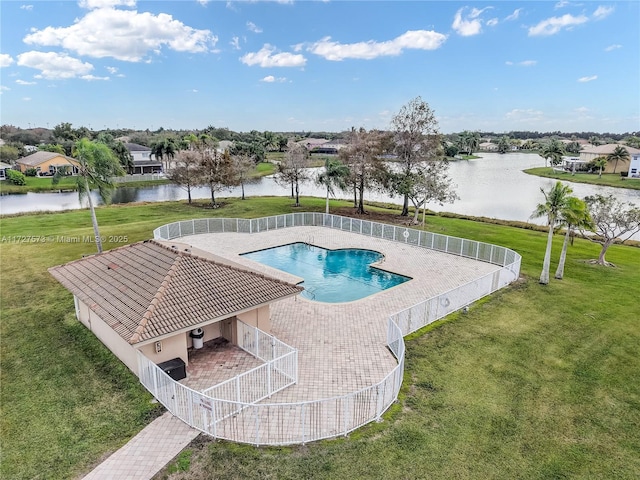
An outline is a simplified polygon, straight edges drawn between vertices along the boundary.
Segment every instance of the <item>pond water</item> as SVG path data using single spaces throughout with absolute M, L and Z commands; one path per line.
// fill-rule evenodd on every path
M 460 199 L 452 204 L 429 204 L 428 208 L 437 211 L 445 211 L 468 215 L 529 222 L 544 223 L 543 219 L 533 220 L 529 218 L 537 203 L 544 201 L 540 189 L 549 189 L 556 180 L 525 174 L 522 169 L 544 166 L 544 160 L 536 154 L 512 154 L 482 153 L 482 159 L 452 162 L 450 166 L 450 174 L 457 187 L 456 191 Z M 76 192 L 62 193 L 31 193 L 16 195 L 7 195 L 0 197 L 0 214 L 6 214 L 38 211 L 86 208 L 86 202 L 80 203 Z M 187 192 L 176 185 L 159 185 L 140 188 L 123 187 L 116 190 L 113 203 L 150 202 L 187 199 Z M 582 197 L 599 193 L 605 195 L 611 193 L 620 200 L 630 202 L 640 206 L 640 190 L 623 189 L 568 182 L 576 196 Z M 291 190 L 276 183 L 272 177 L 262 177 L 245 186 L 245 196 L 289 196 Z M 300 185 L 300 195 L 305 196 L 325 197 L 325 190 L 311 182 Z M 402 199 L 371 191 L 366 193 L 365 200 L 400 204 Z M 197 188 L 192 190 L 192 199 L 210 198 L 209 188 Z M 218 197 L 239 197 L 241 193 L 240 187 L 227 191 L 219 192 Z M 353 198 L 349 193 L 340 193 L 339 197 L 347 199 Z M 322 170 L 315 168 L 314 175 Z

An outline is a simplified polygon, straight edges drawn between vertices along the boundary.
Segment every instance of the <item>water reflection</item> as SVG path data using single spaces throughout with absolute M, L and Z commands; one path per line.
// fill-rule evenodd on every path
M 428 204 L 429 208 L 433 210 L 508 220 L 527 221 L 536 204 L 543 200 L 540 189 L 547 189 L 556 181 L 525 174 L 522 169 L 543 166 L 545 161 L 536 154 L 511 154 L 483 153 L 483 158 L 469 161 L 459 161 L 451 164 L 450 174 L 457 186 L 457 192 L 460 198 L 453 204 Z M 32 193 L 2 196 L 0 200 L 0 213 L 9 214 L 22 212 L 86 208 L 86 202 L 80 203 L 76 192 L 63 193 Z M 151 202 L 187 199 L 187 191 L 175 185 L 157 185 L 140 188 L 125 187 L 116 190 L 113 199 L 113 203 Z M 606 195 L 611 193 L 619 199 L 640 205 L 640 191 L 576 183 L 569 183 L 578 197 L 599 193 Z M 290 196 L 290 188 L 279 186 L 271 176 L 254 180 L 245 186 L 246 196 Z M 307 182 L 300 187 L 300 195 L 324 197 L 325 191 L 311 182 Z M 364 199 L 399 204 L 401 199 L 374 192 L 368 192 Z M 192 199 L 210 199 L 210 190 L 205 187 L 192 189 Z M 239 197 L 242 190 L 238 187 L 228 191 L 218 192 L 218 197 Z M 342 193 L 341 198 L 352 199 L 349 193 Z M 94 193 L 93 198 L 100 204 L 98 197 Z M 535 220 L 538 224 L 544 220 Z

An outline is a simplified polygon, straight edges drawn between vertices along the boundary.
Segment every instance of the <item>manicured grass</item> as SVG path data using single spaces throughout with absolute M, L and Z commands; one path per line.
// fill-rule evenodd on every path
M 565 279 L 543 287 L 537 283 L 546 237 L 544 232 L 429 215 L 428 230 L 509 246 L 523 255 L 522 282 L 474 305 L 467 314 L 456 314 L 408 339 L 405 381 L 399 403 L 386 414 L 383 422 L 360 429 L 348 438 L 289 448 L 259 448 L 200 439 L 171 466 L 173 478 L 434 478 L 635 478 L 640 476 L 640 372 L 638 305 L 632 290 L 640 284 L 640 249 L 627 246 L 612 246 L 608 257 L 618 268 L 602 268 L 583 261 L 597 256 L 598 246 L 579 239 L 570 247 Z M 93 244 L 62 242 L 92 234 L 88 210 L 0 218 L 1 306 L 1 393 L 2 459 L 0 477 L 14 479 L 64 479 L 80 475 L 124 443 L 160 411 L 130 372 L 89 332 L 75 320 L 72 296 L 47 273 L 46 268 L 95 252 Z M 221 209 L 210 210 L 173 202 L 99 208 L 97 212 L 103 236 L 126 236 L 129 243 L 151 237 L 153 228 L 175 220 L 202 217 L 257 217 L 293 211 L 324 211 L 324 199 L 303 198 L 300 210 L 293 207 L 290 198 L 225 199 Z M 369 208 L 374 214 L 389 214 L 388 221 L 399 221 L 396 210 Z M 45 237 L 44 243 L 13 243 L 20 236 Z M 561 245 L 561 236 L 555 238 L 554 265 Z M 331 208 L 348 207 L 349 202 L 333 202 Z
M 538 176 L 572 182 L 589 184 L 610 186 L 620 188 L 636 189 L 640 190 L 640 179 L 621 177 L 620 173 L 614 174 L 603 174 L 600 179 L 598 174 L 578 173 L 574 175 L 568 172 L 557 172 L 549 167 L 539 167 L 524 170 L 525 173 Z
M 258 177 L 270 175 L 275 172 L 275 164 L 268 162 L 262 162 L 257 164 L 253 172 L 249 175 L 253 177 Z
M 26 177 L 26 185 L 22 186 L 14 185 L 6 181 L 0 182 L 0 195 L 5 194 L 15 194 L 31 192 L 57 192 L 61 190 L 76 190 L 76 177 L 63 177 L 57 185 L 52 185 L 52 177 Z M 143 180 L 131 182 L 115 182 L 116 188 L 127 187 L 136 188 L 172 183 L 167 179 L 161 179 L 157 180 Z M 273 174 L 275 170 L 275 165 L 271 163 L 259 163 L 249 176 L 254 177 L 259 177 Z

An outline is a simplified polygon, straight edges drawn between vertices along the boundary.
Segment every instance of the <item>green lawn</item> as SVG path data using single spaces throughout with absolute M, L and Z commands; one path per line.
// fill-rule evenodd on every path
M 508 246 L 523 255 L 523 281 L 474 305 L 467 314 L 456 314 L 408 339 L 405 381 L 399 404 L 393 407 L 382 423 L 369 425 L 348 438 L 289 448 L 258 448 L 202 439 L 182 454 L 171 478 L 240 478 L 470 478 L 638 478 L 640 474 L 640 328 L 638 318 L 637 287 L 640 283 L 640 249 L 614 245 L 607 256 L 618 268 L 597 267 L 583 261 L 597 256 L 598 246 L 578 239 L 569 250 L 565 279 L 542 287 L 537 283 L 546 237 L 544 232 L 438 216 L 427 217 L 429 230 Z M 64 479 L 79 476 L 123 444 L 161 411 L 127 369 L 75 319 L 72 296 L 46 272 L 46 268 L 95 252 L 92 244 L 60 242 L 92 233 L 88 210 L 0 218 L 1 379 L 0 397 L 2 442 L 1 479 Z M 176 202 L 98 208 L 102 236 L 126 236 L 129 242 L 147 239 L 155 227 L 175 220 L 198 217 L 257 217 L 293 211 L 324 211 L 324 199 L 302 198 L 302 209 L 295 209 L 287 198 L 252 198 L 245 201 L 224 198 L 224 207 L 213 211 Z M 43 243 L 15 243 L 17 236 L 28 236 L 49 238 Z M 555 240 L 554 264 L 562 241 L 559 235 Z M 397 220 L 397 211 L 392 211 L 388 220 Z M 350 205 L 346 202 L 334 202 L 333 207 Z
M 524 170 L 525 173 L 538 176 L 579 183 L 584 183 L 609 186 L 621 188 L 636 189 L 640 190 L 640 179 L 621 177 L 620 173 L 612 174 L 602 174 L 601 179 L 597 174 L 579 173 L 573 174 L 566 172 L 556 172 L 550 167 L 539 167 Z
M 31 192 L 47 192 L 65 190 L 76 190 L 76 177 L 63 177 L 57 185 L 52 185 L 52 177 L 26 177 L 26 185 L 22 186 L 14 185 L 6 181 L 0 182 L 0 194 L 15 194 Z M 157 185 L 168 184 L 172 182 L 167 179 L 161 179 L 159 180 L 144 180 L 132 182 L 115 182 L 116 187 L 127 187 L 136 188 Z M 259 177 L 273 174 L 275 170 L 275 165 L 271 163 L 259 163 L 254 170 L 250 172 L 249 176 L 254 177 Z

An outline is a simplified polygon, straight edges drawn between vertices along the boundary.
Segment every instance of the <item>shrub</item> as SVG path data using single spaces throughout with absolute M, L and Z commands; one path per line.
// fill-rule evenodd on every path
M 7 181 L 15 185 L 26 185 L 26 182 L 25 175 L 15 170 L 7 170 L 6 173 L 7 177 Z
M 37 176 L 37 169 L 35 168 L 27 168 L 25 171 L 24 175 L 28 177 L 33 177 Z

